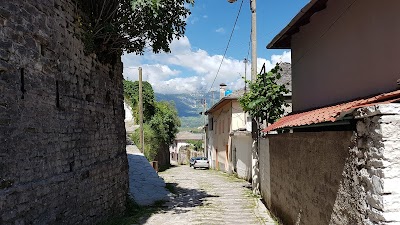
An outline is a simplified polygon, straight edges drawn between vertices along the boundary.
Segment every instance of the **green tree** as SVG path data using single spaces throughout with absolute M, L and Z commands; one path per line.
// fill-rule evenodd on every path
M 136 122 L 138 122 L 139 116 L 138 118 L 139 112 L 139 82 L 137 81 L 133 81 L 135 82 L 125 80 L 123 81 L 124 91 L 124 96 L 132 108 L 133 112 Z M 156 110 L 155 105 L 155 98 L 154 91 L 150 83 L 149 83 L 145 81 L 143 84 L 142 90 L 143 94 L 143 121 L 145 122 L 150 121 L 153 116 L 154 115 Z
M 244 111 L 249 113 L 252 117 L 262 119 L 260 120 L 265 120 L 269 123 L 273 123 L 283 115 L 284 111 L 284 106 L 287 105 L 284 100 L 284 94 L 289 92 L 284 85 L 279 85 L 277 82 L 281 77 L 280 71 L 282 71 L 278 63 L 270 72 L 262 74 L 258 74 L 255 82 L 246 81 L 246 83 L 249 83 L 250 91 L 245 93 L 239 100 L 240 104 L 244 110 Z
M 150 161 L 154 161 L 157 155 L 159 147 L 159 143 L 160 144 L 154 131 L 149 124 L 144 124 L 143 130 L 144 136 L 144 154 L 146 158 Z M 136 129 L 134 133 L 130 136 L 135 144 L 140 149 L 141 149 L 140 140 L 140 130 Z
M 146 47 L 151 47 L 152 51 L 156 53 L 163 52 L 170 52 L 169 45 L 173 39 L 182 37 L 185 33 L 186 19 L 190 14 L 190 10 L 186 6 L 186 4 L 194 4 L 194 0 L 76 0 L 79 8 L 83 13 L 81 17 L 77 21 L 83 29 L 82 37 L 85 44 L 85 49 L 87 53 L 96 53 L 100 58 L 107 59 L 108 54 L 120 54 L 124 51 L 129 53 L 132 52 L 142 55 Z
M 156 103 L 156 112 L 149 123 L 157 135 L 160 141 L 168 146 L 173 143 L 175 137 L 178 132 L 178 128 L 181 124 L 179 118 L 178 113 L 174 105 L 169 102 L 162 101 Z
M 189 140 L 188 143 L 192 145 L 195 151 L 200 151 L 204 148 L 202 148 L 203 141 L 201 140 Z

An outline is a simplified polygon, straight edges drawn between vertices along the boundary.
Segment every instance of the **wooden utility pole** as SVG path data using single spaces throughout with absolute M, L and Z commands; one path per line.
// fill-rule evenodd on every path
M 204 98 L 203 101 L 203 113 L 202 113 L 204 118 L 204 122 L 203 126 L 204 132 L 204 141 L 203 139 L 204 147 L 204 156 L 207 157 L 208 157 L 207 147 L 207 143 L 206 138 L 207 137 L 206 132 L 206 126 L 207 122 L 205 121 L 207 121 L 206 117 L 207 119 L 206 113 L 205 115 L 207 105 L 206 104 L 206 98 Z
M 143 119 L 143 103 L 142 86 L 142 69 L 143 68 L 139 67 L 139 115 L 140 133 L 140 141 L 141 151 L 144 155 L 144 136 Z

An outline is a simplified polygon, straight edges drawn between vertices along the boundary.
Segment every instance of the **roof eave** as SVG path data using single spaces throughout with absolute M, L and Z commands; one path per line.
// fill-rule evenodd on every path
M 268 49 L 291 49 L 291 36 L 299 31 L 300 27 L 308 23 L 309 23 L 310 18 L 314 13 L 319 11 L 325 8 L 327 0 L 311 0 L 308 4 L 303 7 L 299 12 L 290 22 L 285 28 L 278 33 L 267 46 Z
M 228 96 L 224 97 L 221 99 L 208 110 L 205 113 L 205 115 L 209 115 L 207 114 L 214 112 L 218 106 L 222 104 L 224 102 L 230 100 L 238 100 L 238 97 L 233 97 Z

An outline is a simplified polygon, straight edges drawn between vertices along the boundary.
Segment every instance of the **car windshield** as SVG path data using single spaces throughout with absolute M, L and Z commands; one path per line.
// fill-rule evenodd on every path
M 205 157 L 197 157 L 196 160 L 207 160 L 207 158 Z

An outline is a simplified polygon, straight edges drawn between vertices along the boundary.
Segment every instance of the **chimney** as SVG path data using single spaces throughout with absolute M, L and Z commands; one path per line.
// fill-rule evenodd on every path
M 220 98 L 221 100 L 224 96 L 225 98 L 225 90 L 227 85 L 223 83 L 221 83 L 220 86 Z

